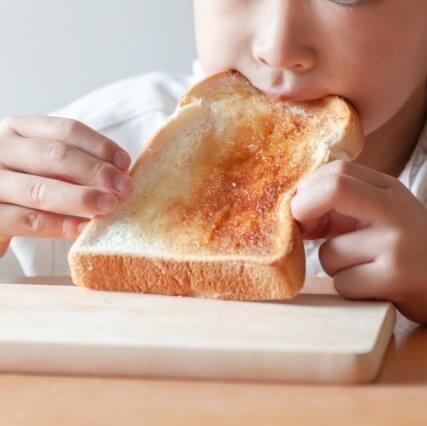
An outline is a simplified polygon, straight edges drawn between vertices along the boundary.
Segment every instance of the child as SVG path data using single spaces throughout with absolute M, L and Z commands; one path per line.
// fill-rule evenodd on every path
M 112 211 L 118 199 L 127 197 L 132 190 L 132 183 L 125 173 L 150 135 L 174 109 L 178 99 L 190 85 L 207 74 L 226 68 L 237 69 L 268 96 L 288 100 L 310 100 L 333 94 L 342 96 L 352 103 L 360 115 L 366 137 L 366 147 L 356 163 L 337 161 L 323 166 L 303 180 L 292 202 L 292 211 L 305 236 L 309 274 L 328 274 L 334 277 L 335 286 L 342 296 L 356 299 L 373 298 L 391 300 L 408 318 L 427 324 L 427 128 L 425 132 L 427 57 L 427 2 L 423 0 L 404 1 L 400 0 L 193 0 L 198 58 L 193 76 L 178 78 L 159 73 L 122 81 L 92 93 L 53 115 L 61 117 L 18 117 L 2 120 L 0 127 L 0 275 L 69 275 L 66 256 L 71 243 L 91 215 Z

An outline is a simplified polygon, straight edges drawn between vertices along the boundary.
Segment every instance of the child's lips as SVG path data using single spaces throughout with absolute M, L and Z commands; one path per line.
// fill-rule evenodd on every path
M 267 97 L 284 102 L 300 102 L 311 101 L 322 98 L 324 96 L 319 96 L 307 95 L 307 93 L 303 94 L 292 94 L 280 93 L 268 92 L 264 92 Z
M 286 101 L 287 102 L 292 101 L 296 101 L 299 99 L 294 99 L 296 98 L 289 95 L 283 94 L 277 96 L 277 99 L 284 102 Z

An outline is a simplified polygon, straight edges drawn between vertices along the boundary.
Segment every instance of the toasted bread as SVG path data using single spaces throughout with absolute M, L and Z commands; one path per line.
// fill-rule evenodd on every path
M 110 214 L 93 218 L 71 247 L 68 258 L 73 281 L 77 285 L 98 289 L 243 300 L 287 299 L 295 296 L 303 285 L 305 274 L 304 246 L 298 227 L 291 215 L 290 202 L 300 179 L 324 163 L 337 158 L 354 159 L 362 151 L 363 137 L 360 122 L 352 107 L 339 97 L 331 96 L 311 102 L 285 103 L 267 97 L 238 72 L 225 71 L 209 77 L 192 87 L 180 101 L 175 111 L 148 142 L 130 172 L 136 184 L 133 193 Z

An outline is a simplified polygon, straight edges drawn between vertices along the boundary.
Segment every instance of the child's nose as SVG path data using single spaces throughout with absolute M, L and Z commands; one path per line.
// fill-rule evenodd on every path
M 306 71 L 315 67 L 317 54 L 312 39 L 311 25 L 309 12 L 306 8 L 306 2 L 299 0 L 274 0 L 266 3 L 266 8 L 259 18 L 257 23 L 257 27 L 253 41 L 253 54 L 257 62 L 276 68 L 291 70 L 298 72 Z

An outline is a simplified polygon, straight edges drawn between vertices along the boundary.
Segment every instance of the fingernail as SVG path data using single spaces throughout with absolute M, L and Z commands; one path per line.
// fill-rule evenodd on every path
M 116 198 L 111 194 L 103 194 L 99 196 L 98 201 L 98 208 L 103 212 L 107 212 L 112 211 L 116 204 Z
M 115 155 L 114 159 L 114 163 L 118 168 L 123 170 L 126 171 L 129 167 L 130 163 L 130 159 L 128 155 L 121 151 L 118 151 Z
M 63 235 L 68 236 L 72 235 L 74 231 L 74 225 L 72 221 L 67 219 L 65 219 L 62 224 L 62 229 Z
M 290 206 L 291 213 L 293 216 L 294 212 L 296 203 L 295 200 L 294 202 L 296 195 L 291 199 Z
M 133 183 L 132 179 L 127 176 L 123 175 L 117 175 L 115 179 L 115 189 L 120 192 L 126 192 L 133 188 Z
M 304 178 L 299 181 L 301 182 L 298 182 L 297 187 L 297 188 L 301 189 L 307 186 L 308 182 L 307 179 Z
M 78 226 L 78 233 L 80 234 L 86 226 L 88 222 L 81 222 Z

